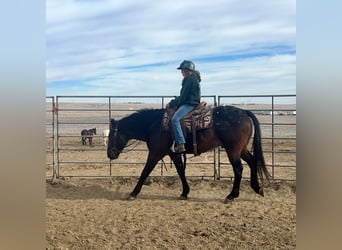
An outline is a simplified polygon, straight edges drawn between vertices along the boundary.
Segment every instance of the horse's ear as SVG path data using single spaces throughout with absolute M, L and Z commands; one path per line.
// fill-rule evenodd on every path
M 110 121 L 110 127 L 111 129 L 115 127 L 115 120 L 113 117 Z

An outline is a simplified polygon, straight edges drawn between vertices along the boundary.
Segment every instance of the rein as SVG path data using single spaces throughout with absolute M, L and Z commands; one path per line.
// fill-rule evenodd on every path
M 126 153 L 132 151 L 139 145 L 141 141 L 137 140 L 136 140 L 131 143 L 126 145 L 126 147 L 120 152 L 122 153 Z M 134 144 L 135 142 L 135 144 L 132 148 L 126 149 L 128 147 Z

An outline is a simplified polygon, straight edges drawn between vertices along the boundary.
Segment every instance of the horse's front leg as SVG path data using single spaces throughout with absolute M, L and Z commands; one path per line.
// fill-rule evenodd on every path
M 148 155 L 148 158 L 144 168 L 142 172 L 138 182 L 128 198 L 136 198 L 136 196 L 140 193 L 142 186 L 144 183 L 146 179 L 150 174 L 158 162 L 161 158 L 156 156 L 152 156 L 150 152 Z
M 183 189 L 182 193 L 180 197 L 182 199 L 187 199 L 188 195 L 190 191 L 190 188 L 187 182 L 187 180 L 185 174 L 185 167 L 182 160 L 181 155 L 177 154 L 171 154 L 170 156 L 172 160 L 175 164 L 177 171 L 178 174 L 181 180 Z

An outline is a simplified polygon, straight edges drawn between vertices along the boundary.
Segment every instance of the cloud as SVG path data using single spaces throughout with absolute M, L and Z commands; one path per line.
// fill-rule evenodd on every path
M 282 94 L 295 93 L 296 56 L 295 45 L 296 30 L 295 25 L 296 17 L 295 1 L 260 0 L 244 2 L 238 1 L 144 1 L 140 3 L 135 1 L 72 1 L 48 0 L 46 6 L 47 27 L 46 31 L 47 43 L 47 95 L 63 94 L 134 95 L 178 95 L 180 87 L 181 74 L 175 69 L 183 59 L 193 60 L 202 74 L 203 80 L 202 85 L 203 93 L 217 94 L 224 93 L 244 94 L 263 93 Z

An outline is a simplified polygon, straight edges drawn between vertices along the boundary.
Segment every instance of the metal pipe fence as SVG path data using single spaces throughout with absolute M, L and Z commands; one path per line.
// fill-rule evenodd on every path
M 47 96 L 46 99 L 46 109 L 45 107 L 46 113 L 45 115 L 46 119 L 45 125 L 46 133 L 46 169 L 50 174 L 51 176 L 55 171 L 55 124 L 54 113 L 55 101 L 54 97 L 50 96 Z
M 123 154 L 115 161 L 110 161 L 106 156 L 106 146 L 104 142 L 105 137 L 102 132 L 109 128 L 110 118 L 119 119 L 144 108 L 163 108 L 175 96 L 58 96 L 54 97 L 46 97 L 46 136 L 47 144 L 46 177 L 103 177 L 126 176 L 139 176 L 146 161 L 148 151 L 144 142 L 130 140 L 129 153 Z M 210 106 L 225 105 L 232 105 L 251 110 L 256 114 L 261 124 L 263 136 L 263 147 L 267 164 L 274 179 L 295 180 L 296 165 L 295 161 L 296 155 L 295 143 L 296 139 L 295 129 L 296 125 L 295 118 L 296 111 L 295 100 L 295 95 L 232 96 L 220 96 L 211 95 L 202 97 Z M 222 154 L 223 149 L 217 148 L 195 157 L 188 155 L 187 166 L 187 176 L 206 178 L 233 178 L 231 167 L 225 166 L 230 164 L 224 152 L 224 158 Z M 168 156 L 157 164 L 150 176 L 172 176 L 177 175 Z M 93 146 L 81 144 L 81 130 L 95 128 L 97 132 L 93 137 Z M 248 178 L 248 167 L 246 170 L 243 178 Z M 294 173 L 285 175 L 282 173 L 289 171 Z

